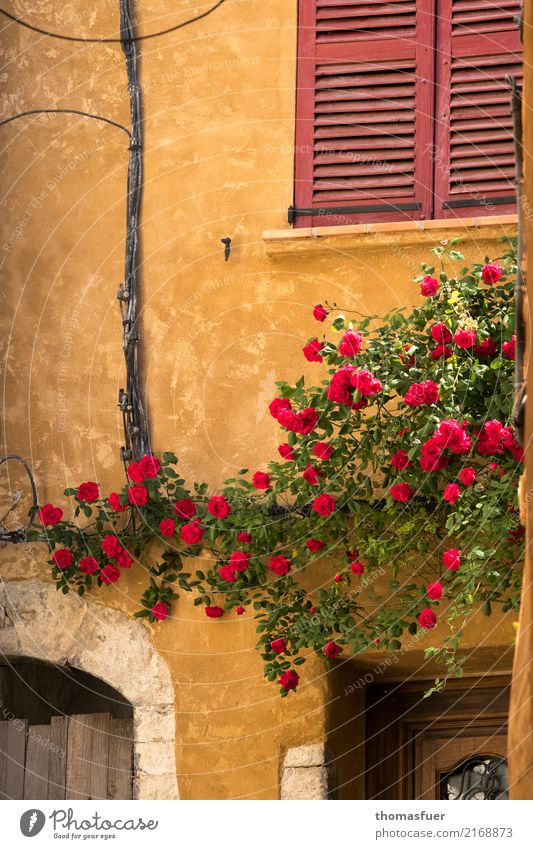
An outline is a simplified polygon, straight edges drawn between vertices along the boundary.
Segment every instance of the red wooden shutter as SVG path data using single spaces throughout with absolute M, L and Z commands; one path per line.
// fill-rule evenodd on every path
M 295 205 L 293 220 L 297 226 L 314 226 L 343 223 L 408 220 L 430 217 L 432 197 L 431 145 L 433 140 L 434 38 L 434 0 L 299 0 L 299 25 Z
M 510 94 L 504 77 L 511 74 L 521 80 L 521 46 L 517 23 L 512 18 L 520 12 L 520 0 L 439 0 L 439 13 L 437 33 L 437 88 L 435 166 L 435 218 L 445 218 L 504 213 L 515 211 L 514 156 Z

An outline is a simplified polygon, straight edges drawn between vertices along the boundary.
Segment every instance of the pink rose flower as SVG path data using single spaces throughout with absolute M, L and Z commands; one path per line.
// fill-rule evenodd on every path
M 455 344 L 459 347 L 463 349 L 467 349 L 473 347 L 476 341 L 476 333 L 472 330 L 458 329 L 455 334 L 454 337 Z
M 180 500 L 175 503 L 175 510 L 177 514 L 180 518 L 185 519 L 191 518 L 195 515 L 196 511 L 196 507 L 193 501 L 189 498 L 185 498 Z
M 323 348 L 323 344 L 318 339 L 314 338 L 302 349 L 305 357 L 307 361 L 312 362 L 323 362 L 323 357 L 321 356 L 321 352 Z
M 316 468 L 308 464 L 306 468 L 303 473 L 303 477 L 307 483 L 313 486 L 317 486 L 319 477 L 323 476 L 318 472 Z
M 426 275 L 423 279 L 420 286 L 420 292 L 422 296 L 428 297 L 433 296 L 437 293 L 439 285 L 438 281 L 434 278 L 428 275 Z
M 316 304 L 313 310 L 313 316 L 316 320 L 320 322 L 324 322 L 327 317 L 328 311 L 320 304 Z
M 278 654 L 282 653 L 286 650 L 287 646 L 285 641 L 282 637 L 274 640 L 270 643 L 270 647 L 272 651 Z
M 72 551 L 66 548 L 62 548 L 55 551 L 52 556 L 52 559 L 56 567 L 62 570 L 66 570 L 70 566 L 71 566 L 74 560 Z
M 321 550 L 326 547 L 326 543 L 324 541 L 317 539 L 309 539 L 306 543 L 306 548 L 312 552 L 316 552 Z
M 483 281 L 490 285 L 494 285 L 500 280 L 502 276 L 503 270 L 501 266 L 497 264 L 488 264 L 482 267 L 481 274 Z
M 80 571 L 86 574 L 95 574 L 98 569 L 98 562 L 95 557 L 91 556 L 86 556 L 80 560 L 79 567 L 80 565 Z
M 106 564 L 100 571 L 100 575 L 101 581 L 105 584 L 109 584 L 117 582 L 119 579 L 121 574 L 118 568 L 111 564 Z
M 364 564 L 357 560 L 349 564 L 349 566 L 350 572 L 354 574 L 363 574 L 365 570 Z
M 342 356 L 351 357 L 355 356 L 361 351 L 363 334 L 359 332 L 355 332 L 351 330 L 347 330 L 344 334 L 343 338 L 339 346 L 339 352 Z
M 449 342 L 452 338 L 452 334 L 445 324 L 443 322 L 439 322 L 432 327 L 430 332 L 433 339 L 440 345 L 444 345 Z
M 391 465 L 395 468 L 399 470 L 404 470 L 413 464 L 409 461 L 408 456 L 405 450 L 399 449 L 391 458 Z

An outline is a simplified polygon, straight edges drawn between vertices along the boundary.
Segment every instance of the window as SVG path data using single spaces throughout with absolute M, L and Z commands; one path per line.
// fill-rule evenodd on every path
M 509 74 L 521 80 L 521 45 L 516 17 L 520 11 L 520 0 L 299 0 L 299 27 L 294 208 L 289 209 L 289 220 L 299 226 L 447 218 L 515 211 L 514 156 L 510 94 L 506 79 Z

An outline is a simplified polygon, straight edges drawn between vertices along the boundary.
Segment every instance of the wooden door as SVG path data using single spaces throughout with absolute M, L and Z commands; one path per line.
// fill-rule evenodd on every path
M 133 729 L 133 719 L 114 719 L 108 714 L 78 714 L 68 717 L 64 716 L 52 717 L 49 725 L 28 725 L 27 721 L 18 719 L 0 722 L 0 799 L 64 800 L 77 799 L 132 799 Z
M 366 711 L 366 795 L 368 799 L 425 799 L 458 798 L 452 792 L 447 796 L 448 778 L 453 775 L 452 789 L 464 784 L 470 775 L 468 786 L 474 788 L 469 798 L 482 798 L 475 790 L 475 775 L 482 777 L 487 772 L 497 790 L 505 782 L 507 741 L 507 726 L 510 676 L 496 676 L 481 679 L 465 679 L 449 682 L 444 692 L 425 699 L 424 694 L 431 685 L 429 681 L 390 684 L 368 687 Z

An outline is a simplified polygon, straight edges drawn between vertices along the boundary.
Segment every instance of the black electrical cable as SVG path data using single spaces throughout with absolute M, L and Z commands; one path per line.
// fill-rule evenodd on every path
M 10 123 L 22 117 L 40 114 L 73 114 L 100 121 L 115 127 L 125 132 L 131 141 L 132 137 L 128 128 L 121 124 L 105 117 L 75 109 L 59 108 L 44 108 L 42 109 L 35 109 L 22 112 L 0 121 L 0 127 Z
M 65 35 L 49 31 L 31 24 L 24 20 L 0 8 L 0 13 L 10 20 L 33 32 L 56 39 L 72 42 L 82 43 L 123 44 L 123 38 L 104 38 L 98 39 L 86 37 Z M 214 5 L 204 12 L 178 24 L 159 31 L 138 36 L 130 35 L 128 40 L 133 43 L 139 42 L 158 37 L 174 32 L 209 16 L 227 1 L 225 0 L 219 0 Z

